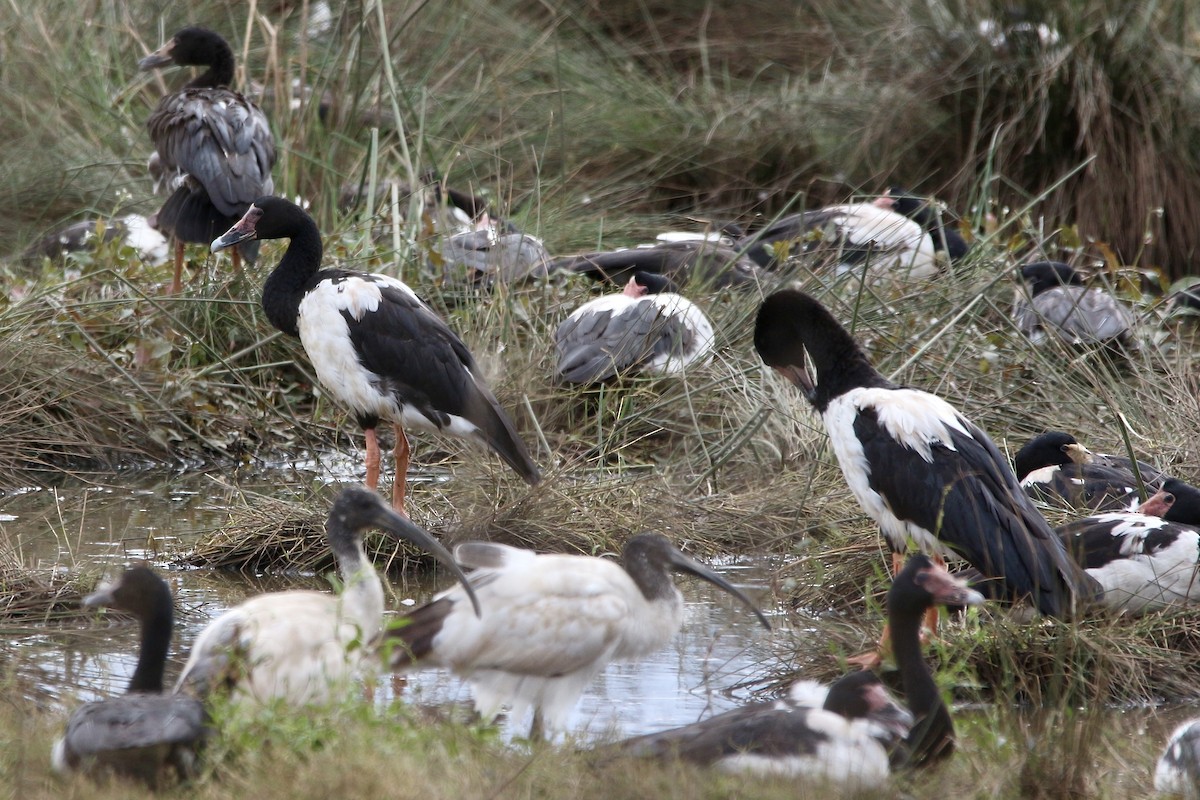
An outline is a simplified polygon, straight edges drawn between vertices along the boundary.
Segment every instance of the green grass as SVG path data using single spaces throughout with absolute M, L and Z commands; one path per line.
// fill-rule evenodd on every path
M 672 3 L 558 4 L 466 0 L 408 5 L 337 3 L 331 33 L 306 41 L 298 13 L 208 0 L 155 15 L 142 3 L 41 4 L 0 24 L 0 248 L 13 255 L 59 221 L 155 209 L 144 165 L 150 147 L 143 123 L 158 96 L 183 76 L 140 77 L 135 61 L 186 22 L 208 23 L 234 40 L 243 74 L 279 91 L 297 76 L 336 100 L 331 118 L 271 110 L 281 155 L 275 174 L 280 193 L 308 198 L 325 234 L 328 263 L 404 275 L 463 335 L 548 478 L 531 490 L 497 460 L 440 437 L 418 436 L 413 459 L 450 477 L 412 487 L 413 517 L 451 539 L 483 536 L 541 549 L 594 553 L 614 550 L 627 533 L 658 528 L 702 555 L 762 552 L 781 561 L 775 594 L 829 641 L 821 653 L 781 644 L 797 672 L 829 676 L 877 634 L 883 558 L 877 534 L 847 492 L 818 420 L 795 390 L 762 367 L 750 344 L 751 322 L 763 291 L 696 296 L 719 330 L 715 360 L 680 380 L 633 378 L 595 392 L 555 384 L 551 332 L 571 309 L 600 290 L 579 279 L 557 279 L 476 297 L 420 273 L 419 221 L 411 214 L 393 224 L 390 205 L 345 216 L 336 206 L 343 182 L 412 178 L 434 167 L 452 184 L 484 194 L 557 253 L 635 243 L 689 219 L 750 219 L 875 191 L 892 179 L 937 192 L 968 220 L 978 245 L 970 260 L 927 286 L 867 287 L 800 269 L 793 275 L 852 327 L 884 375 L 946 396 L 1012 453 L 1033 433 L 1062 427 L 1099 452 L 1133 451 L 1186 479 L 1200 475 L 1193 328 L 1167 316 L 1153 291 L 1184 268 L 1197 235 L 1194 201 L 1197 88 L 1185 65 L 1196 13 L 1183 3 L 1029 3 L 1029 14 L 1058 28 L 1064 50 L 997 53 L 979 40 L 977 22 L 1000 13 L 997 3 L 712 3 L 684 14 Z M 168 274 L 111 245 L 56 265 L 0 264 L 0 483 L 56 481 L 64 473 L 146 466 L 229 468 L 308 450 L 354 451 L 362 444 L 345 411 L 314 395 L 311 370 L 297 343 L 273 332 L 256 304 L 261 282 L 282 251 L 266 244 L 260 264 L 236 276 L 223 258 L 192 250 L 189 286 L 175 298 L 159 294 Z M 1107 703 L 1197 696 L 1195 613 L 1031 625 L 992 611 L 950 629 L 935 653 L 946 690 L 990 705 L 963 716 L 960 755 L 938 773 L 898 780 L 897 793 L 981 796 L 1144 797 L 1162 729 L 1136 735 L 1108 724 Z M 566 750 L 511 751 L 474 728 L 352 708 L 307 732 L 282 717 L 229 733 L 211 770 L 187 796 L 529 796 L 796 796 L 796 787 L 712 776 L 694 769 L 598 765 Z M 1009 318 L 1016 265 L 1037 254 L 1080 258 L 1139 308 L 1146 346 L 1123 365 L 1024 340 Z M 248 495 L 236 501 L 231 523 L 186 556 L 245 567 L 286 558 L 293 568 L 326 569 L 319 529 L 328 494 L 316 486 L 287 502 Z M 17 692 L 0 709 L 0 776 L 20 796 L 82 796 L 94 787 L 48 778 L 45 753 L 61 719 L 29 709 Z

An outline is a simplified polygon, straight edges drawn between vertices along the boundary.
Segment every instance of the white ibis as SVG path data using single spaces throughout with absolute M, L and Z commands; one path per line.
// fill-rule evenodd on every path
M 1139 482 L 1148 492 L 1160 489 L 1165 476 L 1156 468 L 1141 461 L 1136 462 L 1138 475 L 1134 473 L 1134 463 L 1127 457 L 1094 453 L 1079 443 L 1073 435 L 1060 431 L 1047 431 L 1032 438 L 1018 450 L 1014 458 L 1015 472 L 1026 492 L 1035 499 L 1045 502 L 1060 500 L 1075 508 L 1084 508 L 1090 511 L 1106 511 L 1129 508 L 1140 501 Z
M 676 374 L 709 361 L 715 337 L 712 323 L 698 306 L 675 292 L 661 290 L 669 281 L 658 274 L 637 273 L 620 293 L 613 293 L 588 301 L 571 313 L 557 328 L 554 336 L 558 359 L 555 376 L 564 382 L 582 384 L 597 383 L 634 371 L 665 375 Z
M 798 682 L 782 700 L 756 703 L 679 728 L 632 738 L 617 745 L 621 751 L 638 756 L 673 757 L 732 771 L 792 777 L 817 778 L 859 788 L 875 788 L 885 783 L 893 767 L 903 764 L 917 766 L 949 756 L 954 746 L 954 726 L 921 650 L 919 631 L 924 613 L 935 605 L 978 605 L 984 598 L 921 554 L 912 556 L 897 576 L 887 596 L 887 611 L 896 661 L 900 669 L 911 714 L 896 706 L 873 671 L 850 673 L 827 689 L 809 681 Z
M 337 595 L 307 590 L 283 591 L 256 596 L 225 612 L 208 624 L 197 638 L 177 685 L 177 690 L 204 697 L 216 692 L 230 692 L 238 702 L 268 702 L 279 699 L 293 705 L 320 704 L 335 700 L 364 667 L 364 645 L 381 631 L 384 597 L 382 582 L 363 549 L 363 532 L 370 527 L 378 527 L 394 539 L 412 543 L 446 564 L 465 585 L 466 579 L 449 553 L 428 533 L 388 507 L 376 493 L 361 487 L 349 487 L 339 492 L 326 520 L 326 536 L 337 563 L 344 589 Z M 464 585 L 465 615 L 478 614 L 474 591 Z
M 766 281 L 765 273 L 755 261 L 735 248 L 731 242 L 702 238 L 677 240 L 669 234 L 661 234 L 669 238 L 655 244 L 559 257 L 552 262 L 551 268 L 586 275 L 594 280 L 623 286 L 638 273 L 661 275 L 679 287 L 699 285 L 719 289 L 730 287 L 751 287 L 760 285 Z
M 181 29 L 163 46 L 138 62 L 142 71 L 171 65 L 208 67 L 181 89 L 162 97 L 146 124 L 158 158 L 152 157 L 152 171 L 159 171 L 170 195 L 156 216 L 156 227 L 175 240 L 175 268 L 171 292 L 180 289 L 184 243 L 207 243 L 239 219 L 255 198 L 273 192 L 271 172 L 277 154 L 267 118 L 257 105 L 229 87 L 234 77 L 234 55 L 226 40 L 213 30 L 194 26 Z M 237 250 L 251 262 L 257 256 L 257 246 L 250 242 Z
M 941 557 L 962 557 L 987 578 L 999 581 L 1004 599 L 1029 598 L 1042 614 L 1065 618 L 1097 594 L 1096 584 L 1070 557 L 1062 543 L 1021 488 L 1011 467 L 987 435 L 944 400 L 930 393 L 893 384 L 876 371 L 859 345 L 820 302 L 796 289 L 786 289 L 768 296 L 758 311 L 754 337 L 755 347 L 765 363 L 796 385 L 821 416 L 846 482 L 863 509 L 879 526 L 892 553 L 896 571 L 910 540 L 922 551 Z M 810 358 L 816 374 L 815 382 L 806 369 Z
M 51 765 L 60 773 L 114 774 L 138 778 L 154 785 L 172 772 L 179 778 L 188 778 L 196 772 L 197 752 L 207 735 L 205 710 L 199 699 L 175 694 L 163 694 L 164 669 L 173 628 L 173 602 L 168 584 L 147 566 L 135 566 L 125 571 L 116 581 L 105 585 L 83 599 L 84 607 L 112 607 L 134 614 L 141 627 L 141 639 L 136 667 L 125 695 L 82 705 L 71 716 L 63 737 L 54 742 Z
M 1077 271 L 1066 263 L 1045 261 L 1029 264 L 1020 269 L 1025 292 L 1018 292 L 1013 312 L 1018 329 L 1036 343 L 1041 343 L 1052 335 L 1067 344 L 1086 347 L 1100 345 L 1135 346 L 1133 333 L 1136 317 L 1128 306 L 1105 291 L 1087 287 Z
M 279 197 L 257 198 L 241 220 L 211 244 L 214 251 L 255 239 L 291 239 L 288 249 L 263 286 L 262 306 L 272 324 L 284 333 L 299 337 L 325 390 L 350 408 L 366 435 L 366 486 L 376 489 L 380 471 L 380 452 L 375 431 L 380 421 L 392 421 L 395 433 L 396 478 L 393 484 L 393 506 L 403 514 L 409 451 L 405 427 L 448 433 L 491 448 L 531 485 L 540 481 L 540 474 L 509 418 L 490 391 L 465 343 L 403 282 L 389 276 L 336 269 L 319 270 L 323 252 L 320 232 L 311 216 L 295 204 Z
M 494 543 L 472 542 L 457 545 L 454 556 L 465 566 L 473 569 L 470 579 L 485 612 L 479 617 L 470 612 L 463 589 L 450 589 L 402 618 L 399 625 L 387 629 L 379 645 L 393 670 L 445 667 L 466 678 L 473 688 L 476 709 L 489 721 L 507 704 L 516 718 L 531 706 L 534 710 L 532 737 L 563 728 L 566 718 L 587 685 L 609 662 L 639 659 L 665 645 L 680 629 L 684 602 L 668 572 L 686 572 L 714 584 L 746 604 L 768 630 L 769 622 L 744 594 L 725 579 L 677 550 L 662 534 L 642 533 L 626 541 L 620 563 L 604 558 L 574 555 L 540 554 Z

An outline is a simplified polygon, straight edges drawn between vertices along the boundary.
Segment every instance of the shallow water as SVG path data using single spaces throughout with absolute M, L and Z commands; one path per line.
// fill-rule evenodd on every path
M 0 495 L 0 533 L 18 548 L 25 563 L 44 569 L 78 570 L 116 575 L 132 560 L 147 559 L 162 567 L 200 534 L 224 524 L 231 504 L 244 502 L 220 475 L 128 475 L 73 482 L 55 488 L 27 487 Z M 684 627 L 669 647 L 635 664 L 612 664 L 592 683 L 569 722 L 572 733 L 588 736 L 632 735 L 685 723 L 744 702 L 747 694 L 734 687 L 763 675 L 775 665 L 770 636 L 740 604 L 702 581 L 685 580 L 680 583 L 686 602 Z M 0 646 L 0 659 L 13 665 L 39 699 L 64 709 L 85 701 L 122 692 L 136 661 L 136 626 L 127 620 L 99 618 L 76 625 L 47 627 L 7 637 Z M 225 609 L 258 592 L 295 588 L 329 589 L 324 576 L 293 574 L 251 576 L 205 569 L 173 569 L 165 572 L 181 608 L 167 680 L 177 674 L 193 639 L 208 621 Z M 457 677 L 438 669 L 411 675 L 400 690 L 407 701 L 434 706 L 470 703 L 470 690 Z M 284 471 L 240 478 L 240 488 L 279 495 L 300 481 L 337 481 L 342 465 L 307 464 Z M 390 608 L 401 609 L 423 601 L 449 580 L 445 575 L 387 581 Z M 717 569 L 753 595 L 763 576 L 762 569 L 728 562 Z M 526 733 L 528 720 L 504 720 L 505 737 Z M 390 682 L 383 680 L 381 702 L 390 699 Z

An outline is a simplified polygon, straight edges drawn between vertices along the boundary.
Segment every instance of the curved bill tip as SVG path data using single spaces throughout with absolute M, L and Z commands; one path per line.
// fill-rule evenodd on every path
M 80 602 L 82 607 L 89 608 L 104 607 L 112 604 L 115 584 L 110 581 L 99 586 L 92 592 L 83 597 Z
M 721 589 L 739 600 L 754 613 L 761 625 L 768 631 L 772 630 L 771 624 L 763 613 L 746 594 L 720 575 L 678 551 L 673 549 L 670 560 L 671 565 L 677 570 L 687 572 Z
M 476 617 L 482 617 L 481 607 L 477 597 L 466 575 L 448 550 L 428 532 L 390 509 L 384 509 L 387 513 L 384 519 L 380 521 L 380 527 L 398 539 L 406 540 L 432 554 L 437 560 L 450 568 L 471 601 Z

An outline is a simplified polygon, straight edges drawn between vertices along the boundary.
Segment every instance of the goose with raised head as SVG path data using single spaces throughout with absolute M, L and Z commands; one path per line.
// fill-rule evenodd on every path
M 610 294 L 588 301 L 571 313 L 556 329 L 554 337 L 558 358 L 555 374 L 560 381 L 578 384 L 595 384 L 633 371 L 664 375 L 676 374 L 709 362 L 715 337 L 713 324 L 698 306 L 674 291 L 665 277 L 655 274 L 637 273 L 629 279 L 623 292 Z
M 611 559 L 577 555 L 542 554 L 494 543 L 472 542 L 457 545 L 454 556 L 472 570 L 470 580 L 485 611 L 482 617 L 471 614 L 463 589 L 451 589 L 401 618 L 402 625 L 386 630 L 379 645 L 393 670 L 445 667 L 466 678 L 473 689 L 476 709 L 489 720 L 507 704 L 516 718 L 532 707 L 534 711 L 532 737 L 563 728 L 570 712 L 587 685 L 609 662 L 640 659 L 665 645 L 681 628 L 684 599 L 669 575 L 671 571 L 690 573 L 739 598 L 768 630 L 771 625 L 745 594 L 719 575 L 681 552 L 659 533 L 642 533 L 627 540 L 619 563 Z
M 755 703 L 676 729 L 635 737 L 618 744 L 618 749 L 630 755 L 679 758 L 728 771 L 823 779 L 858 788 L 878 787 L 886 781 L 892 769 L 901 765 L 919 766 L 951 755 L 954 745 L 954 725 L 923 655 L 918 633 L 925 612 L 936 605 L 979 605 L 984 597 L 921 554 L 912 556 L 893 582 L 886 601 L 895 659 L 898 664 L 910 712 L 897 707 L 873 671 L 855 671 L 827 688 L 808 680 L 795 683 L 783 699 Z
M 274 140 L 267 117 L 257 105 L 229 87 L 234 77 L 234 54 L 227 41 L 213 30 L 191 25 L 180 30 L 159 49 L 139 61 L 139 70 L 150 70 L 172 65 L 208 67 L 181 89 L 162 97 L 146 124 L 157 154 L 152 159 L 152 171 L 157 171 L 170 194 L 155 218 L 157 228 L 175 241 L 175 266 L 171 292 L 180 290 L 184 243 L 208 243 L 240 218 L 255 198 L 273 192 L 271 172 L 276 157 Z M 257 258 L 257 245 L 249 241 L 235 251 L 235 268 L 238 252 L 250 262 Z
M 821 417 L 848 486 L 867 514 L 878 524 L 891 551 L 896 573 L 910 541 L 933 556 L 965 559 L 986 578 L 997 580 L 1004 600 L 1030 599 L 1037 609 L 1048 616 L 1067 617 L 1098 594 L 1095 582 L 1071 559 L 1061 541 L 1024 492 L 1011 467 L 987 434 L 939 396 L 890 382 L 874 368 L 857 342 L 819 301 L 793 288 L 769 295 L 758 310 L 753 343 L 764 362 L 796 386 Z M 815 370 L 815 380 L 808 372 L 809 360 Z
M 77 709 L 71 716 L 64 735 L 53 744 L 52 765 L 58 773 L 79 772 L 98 775 L 109 773 L 138 778 L 155 786 L 173 771 L 178 778 L 188 778 L 196 772 L 197 753 L 207 735 L 204 705 L 193 697 L 163 693 L 165 665 L 174 623 L 173 599 L 168 584 L 149 567 L 140 564 L 125 571 L 117 580 L 102 586 L 82 600 L 85 607 L 112 607 L 135 615 L 142 631 L 137 664 L 124 695 L 89 703 Z
M 1142 461 L 1133 462 L 1128 457 L 1094 453 L 1084 446 L 1071 434 L 1060 431 L 1047 431 L 1032 438 L 1017 451 L 1013 461 L 1016 474 L 1026 492 L 1033 498 L 1045 502 L 1060 500 L 1072 507 L 1094 511 L 1127 510 L 1141 502 L 1139 483 L 1148 492 L 1156 492 L 1167 477 L 1155 467 Z
M 274 592 L 254 597 L 227 611 L 207 625 L 196 640 L 175 689 L 204 698 L 215 692 L 228 692 L 240 702 L 284 701 L 291 705 L 320 704 L 333 700 L 372 663 L 364 657 L 365 646 L 381 631 L 385 592 L 378 574 L 363 549 L 363 532 L 375 526 L 396 540 L 407 542 L 433 555 L 463 582 L 464 615 L 478 615 L 479 609 L 475 594 L 449 552 L 430 534 L 387 506 L 379 495 L 362 487 L 343 488 L 331 507 L 324 529 L 343 584 L 339 595 L 307 590 Z
M 241 220 L 211 244 L 214 251 L 254 239 L 291 239 L 285 255 L 263 284 L 262 307 L 273 326 L 300 339 L 324 389 L 351 409 L 366 437 L 366 485 L 373 490 L 378 484 L 381 457 L 375 430 L 381 421 L 392 422 L 395 434 L 396 475 L 393 485 L 393 506 L 403 514 L 410 449 L 404 428 L 411 427 L 455 435 L 491 448 L 530 485 L 540 481 L 540 473 L 507 414 L 497 402 L 465 344 L 405 283 L 389 276 L 336 269 L 320 269 L 323 251 L 320 231 L 310 215 L 294 203 L 274 196 L 256 199 Z

